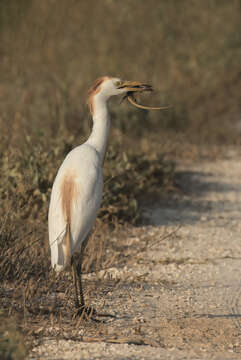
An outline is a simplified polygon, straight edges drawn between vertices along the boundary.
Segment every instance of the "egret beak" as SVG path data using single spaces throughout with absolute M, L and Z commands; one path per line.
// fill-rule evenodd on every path
M 148 91 L 152 91 L 152 86 L 150 85 L 139 82 L 133 81 L 124 81 L 117 87 L 120 89 L 125 89 L 127 93 L 128 92 L 139 92 Z
M 136 92 L 154 91 L 151 85 L 139 82 L 128 81 L 124 81 L 117 87 L 120 89 L 125 89 L 126 93 L 122 100 L 122 101 L 126 99 L 127 98 L 130 103 L 134 106 L 142 109 L 151 110 L 163 110 L 168 109 L 171 107 L 169 106 L 165 106 L 157 107 L 147 106 L 140 104 L 137 103 L 134 96 Z

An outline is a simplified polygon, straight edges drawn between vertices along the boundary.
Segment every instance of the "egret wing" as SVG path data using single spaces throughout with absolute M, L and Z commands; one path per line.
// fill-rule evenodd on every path
M 67 227 L 67 223 L 62 210 L 62 200 L 60 191 L 58 191 L 56 186 L 53 186 L 51 197 L 48 217 L 49 231 L 49 240 L 51 252 L 51 262 L 52 266 L 58 271 L 63 269 L 65 264 L 64 240 L 66 235 Z

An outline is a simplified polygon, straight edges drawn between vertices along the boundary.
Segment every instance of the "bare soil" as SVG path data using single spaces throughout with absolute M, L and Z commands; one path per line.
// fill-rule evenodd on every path
M 114 315 L 101 324 L 86 323 L 84 327 L 76 321 L 71 334 L 65 333 L 55 324 L 44 331 L 44 335 L 39 343 L 32 349 L 29 359 L 151 359 L 221 359 L 241 359 L 241 193 L 241 151 L 236 149 L 227 151 L 226 157 L 215 161 L 201 161 L 194 164 L 179 164 L 178 171 L 179 193 L 168 197 L 159 203 L 143 209 L 145 217 L 149 218 L 151 225 L 127 230 L 125 238 L 112 238 L 113 245 L 123 241 L 129 246 L 124 247 L 126 261 L 122 265 L 103 270 L 96 274 L 85 275 L 85 288 L 89 288 L 89 300 L 98 311 Z M 91 293 L 91 283 L 98 280 L 102 283 L 99 291 Z M 35 330 L 41 335 L 42 328 Z

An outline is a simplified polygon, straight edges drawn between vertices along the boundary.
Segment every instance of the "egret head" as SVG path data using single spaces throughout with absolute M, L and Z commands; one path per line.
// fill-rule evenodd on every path
M 125 94 L 126 93 L 135 92 L 152 91 L 152 87 L 150 85 L 135 81 L 124 81 L 118 78 L 108 78 L 107 80 L 103 82 L 102 89 L 102 91 L 108 96 L 109 94 L 109 97 L 117 95 Z
M 90 89 L 88 93 L 88 105 L 89 103 L 91 113 L 93 113 L 93 101 L 94 97 L 98 95 L 103 99 L 107 100 L 113 96 L 133 93 L 137 92 L 152 91 L 152 87 L 150 85 L 135 81 L 124 81 L 118 78 L 111 77 L 102 77 L 97 79 L 94 83 Z

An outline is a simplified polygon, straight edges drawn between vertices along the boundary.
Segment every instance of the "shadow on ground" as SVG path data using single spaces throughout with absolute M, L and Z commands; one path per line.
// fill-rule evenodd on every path
M 238 191 L 239 187 L 230 178 L 230 183 L 226 182 L 215 181 L 215 176 L 210 172 L 186 171 L 178 171 L 176 177 L 176 187 L 179 190 L 172 195 L 168 194 L 168 198 L 162 198 L 161 201 L 152 205 L 151 210 L 148 207 L 143 209 L 143 216 L 146 222 L 154 226 L 177 225 L 187 225 L 194 224 L 201 221 L 212 220 L 213 214 L 211 214 L 211 210 L 216 210 L 216 215 L 220 210 L 227 212 L 232 211 L 233 205 L 231 201 L 227 200 L 223 201 L 223 194 L 226 193 Z M 217 194 L 213 200 L 207 195 L 211 193 Z M 218 199 L 220 196 L 220 202 Z

